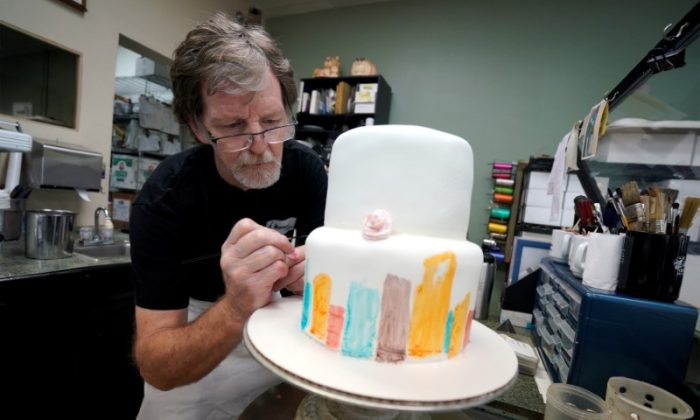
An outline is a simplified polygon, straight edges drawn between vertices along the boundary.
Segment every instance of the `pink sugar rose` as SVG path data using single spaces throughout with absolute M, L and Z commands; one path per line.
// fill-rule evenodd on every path
M 376 209 L 365 217 L 362 230 L 363 237 L 368 240 L 380 240 L 388 238 L 391 234 L 392 230 L 392 222 L 390 214 L 386 211 L 381 209 Z

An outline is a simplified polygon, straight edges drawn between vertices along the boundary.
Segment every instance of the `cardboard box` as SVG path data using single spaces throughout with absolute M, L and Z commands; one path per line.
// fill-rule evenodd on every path
M 113 154 L 112 157 L 110 176 L 110 186 L 114 188 L 135 189 L 137 188 L 136 179 L 136 173 L 138 166 L 138 157 L 130 155 Z
M 693 157 L 697 134 L 693 131 L 652 129 L 645 127 L 609 127 L 605 136 L 599 141 L 596 159 L 605 162 L 648 164 L 683 165 L 690 165 Z
M 551 208 L 547 207 L 530 206 L 526 205 L 523 209 L 523 217 L 522 221 L 525 223 L 553 226 L 557 227 L 561 226 L 561 211 L 559 217 L 554 220 L 550 220 Z
M 141 156 L 139 164 L 139 172 L 138 181 L 139 189 L 143 185 L 148 178 L 155 170 L 158 165 L 161 161 L 157 159 L 142 157 Z
M 128 228 L 128 225 L 131 209 L 136 197 L 136 193 L 120 192 L 114 192 L 112 195 L 111 207 L 110 211 L 113 223 L 115 228 Z
M 373 102 L 364 103 L 362 102 L 356 102 L 354 105 L 354 113 L 359 114 L 373 114 L 375 111 L 375 103 Z

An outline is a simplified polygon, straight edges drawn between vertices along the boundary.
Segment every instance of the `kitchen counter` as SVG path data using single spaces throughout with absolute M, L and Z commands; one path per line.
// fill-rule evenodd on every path
M 0 242 L 0 281 L 11 280 L 24 277 L 31 277 L 72 270 L 77 270 L 96 267 L 130 263 L 130 257 L 126 256 L 104 258 L 96 259 L 78 254 L 74 254 L 67 258 L 48 260 L 40 260 L 28 258 L 25 255 L 23 238 L 15 241 Z M 115 232 L 114 237 L 115 240 L 128 239 L 128 235 Z

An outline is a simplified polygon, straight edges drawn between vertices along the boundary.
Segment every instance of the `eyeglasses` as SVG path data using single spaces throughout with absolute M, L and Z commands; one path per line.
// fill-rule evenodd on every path
M 268 144 L 278 144 L 289 140 L 294 137 L 296 121 L 280 126 L 271 128 L 255 133 L 247 133 L 227 134 L 215 137 L 207 130 L 208 137 L 217 147 L 221 147 L 228 152 L 235 152 L 245 150 L 251 147 L 255 139 L 255 136 L 259 136 Z

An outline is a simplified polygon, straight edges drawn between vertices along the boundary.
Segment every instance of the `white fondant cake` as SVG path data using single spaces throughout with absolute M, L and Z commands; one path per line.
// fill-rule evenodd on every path
M 473 155 L 470 145 L 460 137 L 424 127 L 399 125 L 381 125 L 353 129 L 341 135 L 334 144 L 330 165 L 328 191 L 324 226 L 313 231 L 306 240 L 306 266 L 304 300 L 301 326 L 304 332 L 329 348 L 348 356 L 391 362 L 436 360 L 457 355 L 467 344 L 483 256 L 478 246 L 466 240 L 473 180 Z

